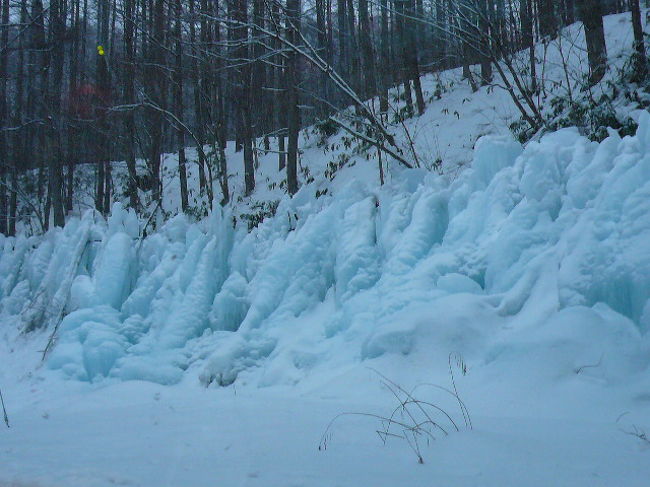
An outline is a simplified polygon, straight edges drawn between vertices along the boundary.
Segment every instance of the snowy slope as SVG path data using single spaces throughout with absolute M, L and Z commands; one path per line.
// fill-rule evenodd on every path
M 425 114 L 405 120 L 403 124 L 395 120 L 396 113 L 404 110 L 404 101 L 398 98 L 404 90 L 390 90 L 390 106 L 387 122 L 405 158 L 415 165 L 432 171 L 440 163 L 440 170 L 453 179 L 472 161 L 476 142 L 485 135 L 511 135 L 510 126 L 522 117 L 495 72 L 494 86 L 486 86 L 473 93 L 460 68 L 423 76 L 422 85 L 427 106 Z M 584 35 L 580 22 L 565 28 L 556 40 L 536 47 L 537 71 L 540 89 L 534 100 L 547 117 L 557 116 L 552 105 L 557 98 L 571 96 L 577 104 L 590 98 L 600 103 L 604 94 L 611 97 L 612 109 L 620 120 L 628 118 L 638 120 L 639 112 L 632 110 L 630 100 L 626 99 L 621 81 L 622 71 L 628 69 L 633 40 L 630 15 L 626 13 L 604 17 L 609 64 L 608 72 L 600 83 L 588 90 L 583 89 L 588 66 Z M 299 178 L 306 191 L 315 194 L 326 189 L 331 193 L 351 179 L 380 182 L 377 158 L 374 149 L 361 148 L 343 131 L 321 143 L 321 135 L 311 126 L 302 132 L 299 143 L 301 152 Z M 285 194 L 281 185 L 286 173 L 277 171 L 277 154 L 259 152 L 259 166 L 256 172 L 257 188 L 252 197 L 244 197 L 243 154 L 235 152 L 233 143 L 229 143 L 226 152 L 232 194 L 236 204 L 233 209 L 236 216 L 253 212 L 252 208 L 257 204 L 280 200 Z M 178 181 L 178 161 L 175 154 L 167 154 L 164 159 L 164 210 L 176 215 L 180 207 L 180 189 Z M 190 200 L 200 202 L 196 165 L 190 164 Z M 525 52 L 514 57 L 514 64 L 525 73 L 529 55 Z M 328 174 L 332 164 L 338 164 L 343 160 L 349 161 L 329 179 Z M 393 162 L 387 163 L 384 156 L 388 180 L 392 178 Z M 189 148 L 188 161 L 196 160 L 196 151 Z M 221 200 L 220 188 L 215 184 L 215 200 Z M 378 111 L 378 98 L 368 104 Z M 480 66 L 473 66 L 472 70 L 477 80 Z M 612 95 L 613 87 L 618 90 L 619 96 Z M 277 149 L 272 138 L 271 150 Z M 92 195 L 92 185 L 86 192 Z M 640 91 L 640 96 L 650 96 Z
M 427 468 L 415 471 L 413 485 L 427 485 L 431 477 L 457 485 L 486 485 L 546 485 L 559 474 L 564 485 L 645 485 L 650 468 L 643 440 L 623 432 L 648 427 L 650 372 L 650 282 L 650 114 L 643 114 L 638 136 L 621 139 L 614 134 L 601 144 L 591 143 L 569 128 L 524 148 L 505 138 L 485 138 L 479 143 L 472 166 L 451 184 L 415 170 L 402 173 L 400 182 L 378 190 L 353 180 L 334 197 L 284 199 L 276 215 L 251 232 L 234 231 L 229 216 L 214 215 L 203 228 L 178 217 L 141 243 L 133 243 L 135 218 L 117 207 L 107 225 L 87 217 L 41 239 L 3 242 L 3 328 L 6 366 L 0 376 L 17 422 L 2 438 L 2 449 L 13 462 L 5 477 L 67 485 L 182 485 L 211 485 L 214 478 L 233 485 L 287 485 L 367 485 L 392 485 L 418 465 L 406 443 L 394 438 L 384 450 L 373 432 L 381 425 L 363 416 L 338 421 L 326 452 L 315 450 L 329 419 L 343 410 L 389 415 L 394 404 L 370 366 L 408 388 L 424 383 L 449 384 L 448 356 L 461 353 L 470 371 L 456 380 L 474 417 L 475 430 L 458 432 L 422 448 Z M 77 272 L 57 340 L 42 369 L 32 370 L 52 328 L 33 337 L 13 338 L 44 303 L 56 303 L 76 265 Z M 237 447 L 225 472 L 210 463 L 213 442 L 225 449 Z M 432 389 L 420 393 L 461 420 L 451 398 Z M 350 475 L 323 478 L 331 460 Z M 119 380 L 143 380 L 179 386 L 164 389 L 138 382 L 120 386 Z M 205 384 L 234 384 L 219 391 L 199 392 L 199 379 Z M 94 464 L 105 447 L 117 467 Z M 144 434 L 123 453 L 122 446 L 140 427 Z M 49 461 L 28 452 L 35 443 Z M 62 436 L 73 443 L 59 452 L 57 445 Z M 510 462 L 508 467 L 491 468 L 496 458 Z M 281 454 L 286 446 L 301 467 Z M 41 313 L 53 320 L 52 304 Z M 516 483 L 524 468 L 529 479 Z M 469 450 L 472 469 L 464 463 Z M 77 424 L 83 430 L 68 437 Z M 80 241 L 88 242 L 79 257 Z
M 397 485 L 520 486 L 646 486 L 650 477 L 650 445 L 640 436 L 650 428 L 650 116 L 640 112 L 637 136 L 621 138 L 614 132 L 600 144 L 588 141 L 575 129 L 564 129 L 523 147 L 497 128 L 480 127 L 486 115 L 479 100 L 498 100 L 486 90 L 470 96 L 457 87 L 419 119 L 408 122 L 424 148 L 427 137 L 449 140 L 448 160 L 471 167 L 439 176 L 423 168 L 410 170 L 392 167 L 387 185 L 378 186 L 376 161 L 340 147 L 325 155 L 312 138 L 301 159 L 315 179 L 291 200 L 280 193 L 271 155 L 261 159 L 261 184 L 253 200 L 216 212 L 198 224 L 180 214 L 141 240 L 141 222 L 117 203 L 108 222 L 90 212 L 41 237 L 0 238 L 0 381 L 12 428 L 0 432 L 0 485 L 79 486 L 135 485 L 148 486 L 393 486 Z M 416 445 L 425 463 L 420 465 L 407 432 L 397 427 L 384 445 L 376 432 L 386 426 L 375 416 L 345 415 L 328 425 L 339 413 L 354 412 L 388 417 L 398 405 L 380 373 L 409 391 L 446 431 L 425 425 Z M 234 221 L 252 201 L 279 200 L 277 212 L 251 231 Z M 324 175 L 329 160 L 348 153 L 353 161 L 330 182 Z M 430 385 L 456 388 L 472 416 L 470 429 L 453 394 Z M 411 404 L 412 416 L 399 415 L 403 425 L 423 420 L 422 410 Z M 468 111 L 439 118 L 440 103 Z M 57 338 L 41 364 L 51 333 Z M 621 16 L 608 19 L 608 28 L 619 26 Z M 483 130 L 495 133 L 473 143 Z M 344 145 L 341 134 L 328 143 Z
M 259 385 L 290 384 L 350 362 L 379 357 L 387 353 L 411 354 L 424 342 L 428 351 L 437 341 L 457 343 L 454 351 L 486 357 L 499 351 L 486 346 L 499 335 L 499 322 L 534 318 L 536 326 L 569 309 L 594 306 L 593 319 L 617 312 L 634 344 L 650 326 L 650 269 L 648 203 L 650 160 L 650 116 L 644 112 L 637 137 L 622 139 L 615 134 L 601 144 L 591 143 L 571 128 L 552 134 L 524 148 L 507 138 L 484 138 L 478 145 L 472 167 L 452 182 L 417 170 L 404 170 L 399 181 L 382 187 L 352 180 L 333 197 L 314 198 L 305 191 L 281 202 L 275 215 L 250 232 L 233 224 L 229 211 L 218 212 L 201 224 L 191 224 L 180 214 L 151 236 L 138 241 L 136 216 L 116 206 L 107 224 L 88 215 L 39 240 L 6 239 L 2 256 L 5 318 L 17 329 L 27 329 L 40 319 L 50 323 L 43 340 L 63 316 L 55 347 L 48 355 L 46 364 L 72 378 L 87 381 L 143 379 L 166 384 L 177 383 L 189 367 L 205 383 L 231 384 L 238 376 Z M 460 293 L 467 304 L 453 318 L 467 323 L 436 334 L 448 305 L 432 314 L 435 303 L 457 300 Z M 572 360 L 581 360 L 592 351 L 584 350 Z
M 390 93 L 390 107 L 387 123 L 406 159 L 428 170 L 438 167 L 452 179 L 472 161 L 475 144 L 484 135 L 509 135 L 511 125 L 522 117 L 495 72 L 494 86 L 481 87 L 474 94 L 467 81 L 462 79 L 462 69 L 454 69 L 421 77 L 427 109 L 424 115 L 405 120 L 403 124 L 395 119 L 396 113 L 404 110 L 404 101 L 398 99 L 401 92 L 394 88 Z M 571 96 L 578 103 L 590 97 L 597 101 L 617 88 L 619 95 L 612 98 L 612 108 L 620 120 L 638 119 L 639 114 L 631 109 L 631 103 L 623 94 L 620 78 L 632 51 L 633 34 L 629 13 L 604 17 L 610 70 L 600 84 L 587 91 L 582 90 L 588 67 L 583 31 L 579 23 L 563 29 L 557 40 L 535 47 L 540 90 L 534 100 L 549 117 L 555 116 L 553 102 L 559 97 Z M 313 126 L 302 131 L 299 142 L 301 152 L 298 178 L 305 191 L 315 194 L 327 190 L 330 194 L 351 179 L 379 182 L 379 171 L 375 151 L 360 146 L 342 131 L 322 143 L 322 137 Z M 225 151 L 228 167 L 230 190 L 233 202 L 232 209 L 235 217 L 256 213 L 260 205 L 274 204 L 285 196 L 285 188 L 281 185 L 287 174 L 277 170 L 277 146 L 272 138 L 269 153 L 259 151 L 255 193 L 249 197 L 244 197 L 243 154 L 234 150 L 234 144 L 229 142 Z M 169 153 L 162 157 L 163 211 L 172 216 L 180 212 L 180 191 L 177 154 Z M 94 165 L 79 165 L 76 172 L 77 185 L 73 212 L 79 216 L 94 205 Z M 186 153 L 188 164 L 189 203 L 197 214 L 210 205 L 205 196 L 200 196 L 196 148 L 187 148 Z M 113 175 L 116 199 L 126 205 L 128 197 L 120 192 L 126 189 L 127 170 L 124 162 L 113 162 Z M 528 52 L 515 57 L 514 62 L 522 72 L 526 71 Z M 395 165 L 384 158 L 389 181 Z M 216 181 L 213 186 L 216 201 L 221 201 L 221 190 Z M 140 174 L 146 174 L 145 161 L 138 161 Z M 331 177 L 331 167 L 346 161 Z M 143 202 L 150 201 L 150 195 L 142 192 L 140 196 Z M 368 102 L 378 111 L 378 98 Z M 479 65 L 471 68 L 478 80 Z M 257 147 L 262 149 L 263 141 L 257 140 Z M 211 153 L 212 147 L 205 146 L 206 153 Z

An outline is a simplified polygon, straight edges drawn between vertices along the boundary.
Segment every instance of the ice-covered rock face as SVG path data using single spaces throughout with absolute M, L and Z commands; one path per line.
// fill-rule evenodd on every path
M 117 205 L 107 224 L 87 216 L 40 238 L 2 238 L 0 259 L 0 303 L 3 316 L 20 315 L 25 329 L 60 324 L 57 341 L 46 364 L 78 380 L 143 379 L 169 384 L 180 380 L 188 367 L 206 383 L 229 384 L 242 375 L 259 384 L 294 383 L 325 364 L 364 360 L 391 353 L 409 355 L 423 349 L 443 355 L 451 350 L 480 355 L 488 362 L 509 348 L 483 346 L 504 324 L 537 327 L 539 336 L 550 337 L 576 317 L 589 317 L 597 336 L 616 336 L 615 343 L 647 340 L 650 318 L 650 115 L 643 113 L 637 136 L 621 139 L 615 134 L 600 144 L 591 143 L 573 130 L 561 130 L 523 148 L 507 138 L 485 138 L 477 146 L 473 168 L 452 182 L 429 175 L 416 187 L 398 182 L 410 174 L 395 175 L 394 184 L 381 188 L 353 180 L 325 202 L 304 196 L 282 200 L 276 215 L 251 232 L 233 228 L 231 215 L 220 210 L 203 227 L 190 223 L 181 215 L 141 242 L 136 217 Z M 575 329 L 589 333 L 582 321 Z

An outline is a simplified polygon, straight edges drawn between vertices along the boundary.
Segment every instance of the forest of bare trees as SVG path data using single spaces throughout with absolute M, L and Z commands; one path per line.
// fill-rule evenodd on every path
M 126 189 L 129 205 L 137 211 L 161 199 L 161 154 L 177 152 L 182 209 L 188 209 L 187 164 L 197 164 L 201 192 L 211 202 L 213 182 L 221 186 L 221 204 L 229 203 L 228 163 L 224 150 L 227 139 L 243 152 L 246 195 L 254 191 L 257 153 L 277 146 L 278 170 L 286 171 L 287 191 L 293 195 L 298 188 L 299 129 L 318 120 L 330 120 L 399 159 L 383 116 L 389 109 L 388 89 L 400 87 L 408 117 L 425 111 L 420 75 L 460 66 L 473 88 L 496 79 L 509 90 L 525 121 L 536 130 L 544 121 L 531 97 L 535 85 L 533 45 L 541 39 L 552 39 L 561 27 L 583 19 L 589 55 L 591 83 L 603 77 L 607 62 L 602 15 L 630 10 L 635 28 L 636 68 L 639 78 L 647 73 L 639 0 L 285 0 L 0 0 L 0 233 L 14 235 L 20 206 L 40 217 L 43 230 L 52 224 L 61 227 L 72 208 L 75 172 L 82 163 L 95 165 L 95 208 L 104 215 L 108 212 L 116 191 L 110 161 L 126 161 L 129 176 Z M 512 61 L 512 54 L 530 48 L 532 74 L 525 81 Z M 352 128 L 335 117 L 336 112 L 353 105 L 360 122 Z M 188 161 L 184 148 L 196 146 L 198 161 Z M 137 172 L 137 159 L 146 161 L 147 174 Z M 140 201 L 141 190 L 149 191 L 151 201 Z M 482 67 L 476 80 L 469 65 Z M 363 102 L 377 96 L 377 107 Z

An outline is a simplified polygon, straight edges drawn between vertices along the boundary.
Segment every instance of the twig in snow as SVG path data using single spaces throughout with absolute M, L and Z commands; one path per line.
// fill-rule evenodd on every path
M 632 429 L 631 430 L 627 430 L 621 429 L 622 432 L 628 435 L 633 436 L 650 445 L 650 439 L 647 434 L 643 429 L 636 426 L 637 425 L 632 425 Z
M 635 437 L 648 444 L 650 444 L 650 439 L 647 434 L 645 430 L 633 424 L 631 426 L 632 430 L 628 429 L 619 428 L 619 430 L 625 434 Z M 630 414 L 628 410 L 617 417 L 616 423 L 618 423 L 625 415 Z
M 437 432 L 447 436 L 450 428 L 460 431 L 458 424 L 444 409 L 431 402 L 420 400 L 413 395 L 413 391 L 408 391 L 373 368 L 369 368 L 380 377 L 382 385 L 388 389 L 398 403 L 389 415 L 358 412 L 345 412 L 334 417 L 327 426 L 321 438 L 318 449 L 326 450 L 332 438 L 334 423 L 343 416 L 364 416 L 380 420 L 381 428 L 375 431 L 385 445 L 389 437 L 403 439 L 416 456 L 420 464 L 424 463 L 419 440 L 423 439 L 428 443 L 436 440 Z M 467 428 L 471 430 L 472 426 L 467 409 L 463 401 L 459 398 L 454 384 L 454 392 L 439 386 L 435 386 L 457 399 Z M 459 354 L 450 354 L 449 364 L 455 360 L 460 369 L 465 373 L 466 365 Z M 454 383 L 453 371 L 450 371 Z
M 575 369 L 575 374 L 580 374 L 584 369 L 589 368 L 594 368 L 600 366 L 602 362 L 604 356 L 604 352 L 600 358 L 598 362 L 594 364 L 589 364 L 581 366 Z
M 7 414 L 5 405 L 1 390 L 1 387 L 0 390 L 0 401 L 2 405 L 4 418 L 4 421 L 8 429 L 10 427 L 9 422 L 8 416 Z

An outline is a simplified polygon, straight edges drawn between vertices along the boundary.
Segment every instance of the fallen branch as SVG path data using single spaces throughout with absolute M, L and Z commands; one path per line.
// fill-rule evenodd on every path
M 357 131 L 334 117 L 329 117 L 330 120 L 351 135 L 374 146 L 379 150 L 384 152 L 392 157 L 406 167 L 412 169 L 413 165 L 395 152 L 387 147 L 380 141 L 369 137 Z

